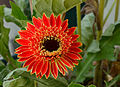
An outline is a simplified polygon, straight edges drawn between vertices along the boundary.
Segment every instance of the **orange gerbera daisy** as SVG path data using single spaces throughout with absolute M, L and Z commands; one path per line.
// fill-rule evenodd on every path
M 71 69 L 77 65 L 78 65 L 78 61 L 76 60 L 79 60 L 83 57 L 78 53 L 83 51 L 77 47 L 82 45 L 81 43 L 76 41 L 76 39 L 80 36 L 78 35 L 74 35 L 75 27 L 69 28 L 68 30 L 68 20 L 66 20 L 63 22 L 61 21 L 60 14 L 56 19 L 53 14 L 48 18 L 47 18 L 44 13 L 42 19 L 33 17 L 32 22 L 33 20 L 33 25 L 29 23 L 27 23 L 27 25 L 26 30 L 19 30 L 20 38 L 16 39 L 16 42 L 23 46 L 21 46 L 17 48 L 15 53 L 18 54 L 19 59 L 17 60 L 20 62 L 26 61 L 25 62 L 23 66 L 24 67 L 28 66 L 27 71 L 31 71 L 32 75 L 34 73 L 36 73 L 37 77 L 39 77 L 41 78 L 44 74 L 47 79 L 49 77 L 50 73 L 52 74 L 54 78 L 57 78 L 58 74 L 58 69 L 64 76 L 67 71 L 68 73 L 66 66 L 70 68 Z

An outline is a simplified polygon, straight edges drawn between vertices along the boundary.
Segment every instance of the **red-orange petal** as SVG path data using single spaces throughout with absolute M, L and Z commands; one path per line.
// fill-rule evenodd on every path
M 72 68 L 71 64 L 63 58 L 60 58 L 60 59 L 64 64 L 70 68 Z
M 30 71 L 35 63 L 35 61 L 34 61 L 28 66 L 27 71 Z
M 29 51 L 31 49 L 23 49 L 19 50 L 14 53 L 19 54 L 20 54 L 26 51 Z
M 47 25 L 45 26 L 50 27 L 50 23 L 48 19 L 44 13 L 43 16 L 43 21 L 44 25 Z
M 54 15 L 53 13 L 50 17 L 50 23 L 53 28 L 55 25 L 55 20 Z
M 36 68 L 36 74 L 39 74 L 40 73 L 42 68 L 44 64 L 44 60 L 42 59 L 38 64 Z
M 61 17 L 60 19 L 61 15 L 59 15 L 56 20 L 56 27 L 58 27 L 58 29 L 61 25 Z
M 65 55 L 74 60 L 80 60 L 80 59 L 76 54 L 72 53 L 66 53 Z
M 82 46 L 82 43 L 78 42 L 75 42 L 71 44 L 72 46 L 77 47 Z
M 71 64 L 74 68 L 74 65 L 70 58 L 69 58 L 65 56 L 62 57 L 66 60 L 66 61 L 70 63 L 70 66 Z
M 72 35 L 74 32 L 76 28 L 77 27 L 70 27 L 72 28 L 68 29 L 70 31 L 66 34 L 68 34 L 68 36 Z
M 71 41 L 75 41 L 79 36 L 80 35 L 71 35 L 72 38 Z
M 32 68 L 31 74 L 32 74 L 36 72 L 36 68 L 39 62 L 40 61 L 36 61 Z
M 45 74 L 46 78 L 48 78 L 50 74 L 51 66 L 50 62 L 48 62 L 48 68 L 46 73 Z
M 28 57 L 24 58 L 20 58 L 16 61 L 22 62 L 27 60 L 31 57 Z
M 58 61 L 59 63 L 66 72 L 68 72 L 68 71 L 64 64 L 59 60 Z
M 30 59 L 28 60 L 24 63 L 23 67 L 25 67 L 31 64 L 35 59 L 35 57 L 30 57 L 32 58 L 28 58 Z
M 31 24 L 28 22 L 27 23 L 27 27 L 28 25 L 27 30 L 33 32 L 31 33 L 35 33 L 35 26 Z
M 18 57 L 29 57 L 33 55 L 35 53 L 32 51 L 26 51 L 18 55 Z
M 62 23 L 61 27 L 62 25 L 62 31 L 65 31 L 68 25 L 68 19 L 67 19 Z
M 17 51 L 23 49 L 27 49 L 28 47 L 28 50 L 30 46 L 21 46 L 15 49 Z
M 72 45 L 69 49 L 70 52 L 73 52 L 77 53 L 82 52 L 82 50 L 76 47 L 72 47 Z
M 29 45 L 30 43 L 30 41 L 29 40 L 18 38 L 20 39 L 16 39 L 16 42 L 22 45 Z
M 33 16 L 32 20 L 34 25 L 35 25 L 36 28 L 37 26 L 38 30 L 41 26 L 41 21 Z
M 27 39 L 33 36 L 33 33 L 30 32 L 25 30 L 21 30 L 17 33 L 19 33 L 21 38 Z
M 54 68 L 54 64 L 52 62 L 51 65 L 51 72 L 54 78 L 56 79 L 57 78 L 55 72 Z
M 46 61 L 45 62 L 42 68 L 41 73 L 42 77 L 47 71 L 48 67 L 48 60 Z

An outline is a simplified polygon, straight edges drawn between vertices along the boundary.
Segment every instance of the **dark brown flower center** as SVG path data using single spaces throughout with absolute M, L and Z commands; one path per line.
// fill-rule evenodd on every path
M 43 46 L 45 47 L 42 49 L 45 49 L 50 52 L 57 51 L 60 46 L 59 45 L 59 41 L 58 41 L 53 38 L 51 39 L 52 38 L 44 40 Z

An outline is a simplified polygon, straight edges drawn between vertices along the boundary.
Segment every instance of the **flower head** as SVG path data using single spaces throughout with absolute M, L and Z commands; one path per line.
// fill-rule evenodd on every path
M 23 66 L 24 67 L 28 66 L 27 71 L 30 71 L 31 69 L 31 74 L 36 73 L 37 77 L 39 77 L 41 78 L 44 74 L 47 79 L 49 77 L 50 73 L 52 74 L 54 78 L 57 78 L 58 74 L 58 69 L 64 76 L 66 72 L 68 72 L 66 67 L 70 68 L 72 70 L 75 65 L 78 65 L 78 60 L 79 60 L 83 57 L 78 53 L 83 51 L 77 47 L 82 45 L 81 43 L 76 41 L 76 39 L 80 36 L 78 35 L 74 35 L 75 27 L 69 28 L 68 30 L 68 20 L 66 20 L 63 22 L 61 21 L 60 14 L 58 17 L 54 17 L 53 13 L 49 18 L 47 18 L 44 13 L 42 19 L 33 17 L 32 22 L 33 20 L 33 24 L 27 23 L 27 25 L 26 30 L 19 30 L 20 38 L 16 39 L 16 42 L 20 44 L 21 46 L 17 48 L 15 53 L 18 54 L 19 59 L 17 60 L 20 62 L 26 61 L 25 62 Z

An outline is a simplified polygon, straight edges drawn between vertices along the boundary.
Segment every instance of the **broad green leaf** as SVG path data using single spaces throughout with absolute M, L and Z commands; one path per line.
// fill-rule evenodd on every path
M 34 87 L 34 81 L 31 80 L 23 77 L 17 77 L 19 78 L 8 80 L 3 82 L 3 87 Z
M 72 83 L 67 86 L 69 87 L 86 87 L 80 84 Z
M 87 50 L 87 52 L 95 53 L 100 51 L 99 45 L 99 41 L 97 40 L 93 40 Z
M 87 15 L 82 19 L 81 24 L 81 35 L 82 33 L 81 39 L 82 43 L 87 47 L 90 45 L 93 39 L 93 25 L 95 18 L 93 13 L 91 13 Z
M 53 13 L 56 15 L 61 14 L 67 11 L 72 8 L 78 4 L 83 3 L 81 2 L 86 0 L 37 0 L 36 5 L 35 3 L 35 8 L 39 15 L 42 16 L 43 12 L 44 13 L 48 16 L 49 16 Z
M 15 75 L 18 74 L 16 75 L 20 75 L 24 72 L 28 70 L 25 68 L 18 68 L 14 70 L 9 73 L 4 79 L 5 80 L 7 80 L 11 78 Z
M 20 20 L 27 20 L 27 18 L 21 10 L 14 2 L 10 1 L 10 3 L 12 10 L 12 15 L 16 18 Z

